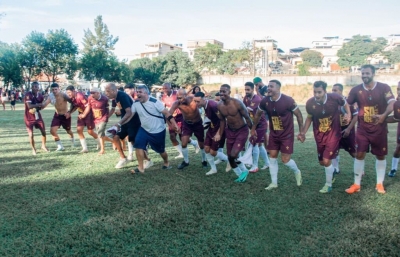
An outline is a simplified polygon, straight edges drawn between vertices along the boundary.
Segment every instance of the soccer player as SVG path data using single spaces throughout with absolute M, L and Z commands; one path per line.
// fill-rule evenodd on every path
M 182 135 L 181 139 L 182 143 L 182 151 L 184 160 L 178 167 L 178 169 L 183 169 L 189 165 L 189 159 L 187 146 L 193 133 L 196 136 L 200 150 L 202 159 L 202 166 L 207 168 L 207 164 L 206 157 L 204 149 L 204 131 L 203 122 L 198 108 L 196 104 L 193 99 L 193 96 L 188 96 L 185 89 L 179 89 L 177 93 L 177 100 L 172 105 L 170 109 L 170 113 L 174 113 L 176 109 L 179 109 L 182 114 L 183 118 L 182 127 Z
M 352 116 L 350 124 L 346 124 L 343 119 L 345 112 L 343 107 L 340 108 L 340 113 L 341 111 L 340 117 L 342 136 L 340 142 L 339 149 L 343 149 L 348 152 L 354 160 L 356 154 L 355 139 L 355 125 L 357 121 L 358 110 L 352 105 L 349 106 Z M 332 90 L 333 93 L 336 93 L 343 97 L 343 85 L 338 83 L 333 85 Z M 339 153 L 336 158 L 332 160 L 332 164 L 334 168 L 336 174 L 340 174 L 339 164 L 340 158 Z
M 119 152 L 120 158 L 119 162 L 116 164 L 115 168 L 119 169 L 124 167 L 128 162 L 122 148 L 120 139 L 124 140 L 123 139 L 128 136 L 128 140 L 131 144 L 134 142 L 137 132 L 140 126 L 140 121 L 138 115 L 132 115 L 132 108 L 133 101 L 131 97 L 124 92 L 118 90 L 117 86 L 113 83 L 108 83 L 105 88 L 105 92 L 106 96 L 110 99 L 115 100 L 116 105 L 120 107 L 121 117 L 120 121 L 114 125 L 118 129 L 116 134 L 113 138 L 113 142 Z
M 339 147 L 339 143 L 341 138 L 340 115 L 339 107 L 343 105 L 346 111 L 343 119 L 345 123 L 350 123 L 350 109 L 344 98 L 337 94 L 327 93 L 326 90 L 327 84 L 322 81 L 316 81 L 313 86 L 314 96 L 307 101 L 306 106 L 306 110 L 308 115 L 301 133 L 299 134 L 298 139 L 304 143 L 306 133 L 313 122 L 313 132 L 317 147 L 318 157 L 320 165 L 325 167 L 326 182 L 322 189 L 318 192 L 323 193 L 328 193 L 332 191 L 332 181 L 334 170 L 331 160 L 337 157 Z
M 36 151 L 33 132 L 33 127 L 39 129 L 42 135 L 42 144 L 41 149 L 46 152 L 50 151 L 46 148 L 46 134 L 44 122 L 41 115 L 40 110 L 42 106 L 44 99 L 43 95 L 39 93 L 39 82 L 32 82 L 31 87 L 31 91 L 26 93 L 24 97 L 25 109 L 24 121 L 28 132 L 30 144 L 32 148 L 32 154 L 36 156 Z
M 210 124 L 206 133 L 206 137 L 204 145 L 204 149 L 206 153 L 207 160 L 211 167 L 211 170 L 206 173 L 206 175 L 212 175 L 217 173 L 217 169 L 214 159 L 214 156 L 223 161 L 228 161 L 227 156 L 222 152 L 218 151 L 220 143 L 219 141 L 215 141 L 214 138 L 216 134 L 224 134 L 224 128 L 220 127 L 220 121 L 218 115 L 217 116 L 218 110 L 218 103 L 212 100 L 208 100 L 203 92 L 197 92 L 195 95 L 194 100 L 199 108 L 204 108 L 205 112 L 205 116 L 210 120 Z M 229 163 L 227 169 L 230 170 Z
M 363 83 L 352 88 L 350 92 L 347 100 L 349 104 L 357 103 L 359 109 L 358 118 L 358 124 L 356 132 L 356 141 L 357 149 L 356 158 L 354 162 L 354 184 L 345 191 L 350 194 L 360 191 L 362 175 L 364 170 L 366 153 L 370 148 L 372 153 L 376 158 L 375 164 L 377 179 L 376 188 L 377 192 L 383 194 L 386 192 L 383 185 L 385 175 L 387 148 L 387 135 L 388 131 L 386 117 L 392 112 L 395 99 L 390 87 L 386 84 L 374 81 L 375 69 L 374 65 L 363 65 L 361 68 L 361 75 Z
M 263 170 L 269 167 L 269 162 L 267 152 L 263 144 L 264 143 L 268 125 L 265 115 L 262 117 L 260 117 L 256 130 L 256 134 L 250 137 L 249 141 L 253 146 L 253 150 L 252 154 L 253 162 L 252 166 L 248 172 L 258 172 L 258 166 L 259 156 L 261 156 L 264 162 L 264 166 L 261 169 Z M 249 113 L 249 115 L 252 120 L 254 126 L 254 118 L 256 114 L 262 98 L 258 95 L 254 93 L 254 84 L 251 82 L 245 82 L 245 97 L 243 102 L 247 109 Z
M 79 153 L 87 153 L 88 149 L 86 140 L 83 131 L 86 125 L 88 134 L 92 136 L 96 141 L 99 147 L 100 143 L 98 139 L 98 135 L 94 131 L 95 125 L 92 113 L 88 112 L 85 116 L 82 115 L 88 105 L 88 101 L 85 95 L 81 92 L 77 92 L 73 86 L 68 86 L 65 91 L 72 102 L 70 113 L 71 114 L 76 110 L 78 110 L 77 127 L 77 131 L 80 141 L 83 150 Z
M 397 143 L 396 148 L 393 154 L 391 169 L 388 174 L 389 177 L 394 177 L 397 171 L 399 159 L 400 157 L 400 81 L 398 82 L 397 91 L 397 100 L 394 104 L 393 111 L 393 116 L 388 117 L 386 121 L 390 123 L 398 122 L 397 131 Z
M 269 118 L 270 130 L 268 149 L 270 154 L 270 166 L 271 183 L 264 189 L 271 190 L 278 187 L 278 165 L 277 160 L 279 152 L 281 152 L 281 159 L 284 165 L 293 171 L 296 179 L 297 186 L 301 186 L 302 182 L 301 172 L 298 168 L 296 162 L 291 157 L 294 147 L 294 128 L 293 115 L 297 116 L 296 117 L 300 133 L 303 127 L 303 117 L 301 112 L 293 98 L 281 93 L 281 83 L 277 80 L 270 80 L 268 86 L 268 96 L 263 98 L 259 106 L 256 114 L 251 132 L 251 136 L 258 136 L 257 127 L 265 112 Z
M 255 77 L 253 80 L 257 94 L 258 95 L 262 97 L 266 96 L 267 94 L 268 86 L 263 83 L 261 78 L 259 77 Z
M 238 177 L 235 182 L 241 183 L 245 182 L 249 173 L 242 162 L 237 160 L 239 153 L 243 150 L 249 134 L 249 129 L 253 125 L 246 108 L 242 102 L 236 99 L 230 97 L 231 89 L 227 83 L 220 86 L 220 94 L 221 100 L 218 104 L 218 115 L 220 119 L 220 126 L 225 129 L 227 153 L 229 162 L 232 168 Z M 221 131 L 214 136 L 214 141 L 219 141 L 221 137 Z
M 51 123 L 51 127 L 50 131 L 57 145 L 56 151 L 63 151 L 64 147 L 57 133 L 60 126 L 62 126 L 70 137 L 72 148 L 75 144 L 73 132 L 71 130 L 71 116 L 68 110 L 68 102 L 72 104 L 71 100 L 65 93 L 61 92 L 59 85 L 57 83 L 53 83 L 50 87 L 52 92 L 47 99 L 43 102 L 42 109 L 44 109 L 50 102 L 55 108 L 55 113 Z

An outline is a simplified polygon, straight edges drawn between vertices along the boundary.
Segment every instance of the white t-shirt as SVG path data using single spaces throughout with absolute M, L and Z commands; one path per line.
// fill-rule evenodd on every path
M 137 113 L 140 119 L 141 123 L 141 127 L 149 133 L 153 134 L 158 133 L 162 131 L 166 128 L 164 118 L 162 112 L 165 108 L 163 103 L 155 98 L 150 96 L 147 102 L 141 104 L 138 100 L 133 103 L 132 107 L 132 111 Z M 143 105 L 146 109 L 144 111 Z

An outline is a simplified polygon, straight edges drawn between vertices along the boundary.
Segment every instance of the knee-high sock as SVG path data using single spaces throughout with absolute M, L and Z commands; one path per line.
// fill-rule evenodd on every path
M 287 166 L 289 168 L 296 174 L 300 171 L 297 166 L 296 162 L 294 160 L 290 159 L 291 160 L 284 165 Z
M 133 144 L 130 142 L 128 142 L 128 149 L 129 155 L 132 155 L 133 153 Z
M 223 148 L 219 148 L 218 151 L 219 152 L 223 152 Z
M 397 170 L 398 166 L 399 158 L 397 158 L 393 157 L 392 159 L 392 163 L 391 170 Z
M 244 163 L 236 160 L 236 163 L 241 170 L 242 172 L 247 171 L 247 170 L 244 164 L 242 164 Z
M 214 160 L 214 156 L 213 156 L 209 153 L 207 153 L 206 156 L 208 163 L 209 163 L 212 170 L 215 171 L 217 170 Z
M 332 159 L 332 165 L 337 172 L 339 172 L 339 165 L 340 157 L 339 155 L 334 159 Z
M 259 151 L 260 155 L 264 162 L 264 166 L 265 165 L 269 166 L 270 164 L 269 158 L 268 157 L 267 152 L 264 146 L 265 145 L 263 145 L 259 147 Z
M 272 183 L 277 185 L 278 183 L 278 166 L 277 159 L 275 158 L 270 158 L 269 161 L 269 166 L 271 178 L 271 181 Z
M 376 160 L 376 165 L 375 163 L 377 179 L 377 184 L 382 184 L 384 180 L 385 176 L 386 163 L 386 159 L 384 160 Z
M 181 156 L 182 154 L 182 148 L 180 144 L 177 145 L 173 147 L 178 151 L 178 152 Z
M 198 143 L 198 141 L 196 140 L 190 139 L 189 145 L 190 144 L 196 147 Z
M 87 150 L 87 143 L 85 138 L 81 139 L 80 138 L 80 142 L 83 150 Z
M 233 168 L 233 169 L 235 173 L 238 177 L 241 175 L 242 171 L 239 167 L 235 167 L 237 168 Z
M 358 185 L 361 185 L 361 181 L 364 169 L 365 164 L 365 160 L 361 160 L 355 159 L 354 162 L 354 183 Z
M 259 146 L 256 144 L 257 145 L 253 146 L 252 156 L 253 158 L 253 162 L 252 167 L 258 167 L 258 163 L 260 152 Z
M 201 162 L 206 161 L 206 154 L 204 149 L 200 149 L 202 160 L 203 161 Z
M 324 184 L 330 187 L 332 186 L 332 181 L 333 177 L 334 169 L 332 165 L 333 164 L 329 165 L 331 166 L 325 167 L 326 179 L 326 184 Z
M 182 152 L 184 159 L 185 162 L 188 163 L 189 163 L 188 148 L 186 147 L 187 148 L 182 148 Z
M 228 159 L 226 155 L 222 152 L 218 151 L 216 157 L 221 160 L 224 161 L 228 161 Z

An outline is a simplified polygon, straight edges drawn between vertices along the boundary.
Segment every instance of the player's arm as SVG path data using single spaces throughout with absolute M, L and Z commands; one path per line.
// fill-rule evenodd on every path
M 29 109 L 37 108 L 41 108 L 42 107 L 42 103 L 32 104 L 32 102 L 30 101 L 26 101 L 27 105 Z
M 237 106 L 238 104 L 238 109 L 242 117 L 244 117 L 249 128 L 250 129 L 252 128 L 253 124 L 252 120 L 251 120 L 247 109 L 243 103 L 244 102 L 242 102 L 238 100 L 237 102 L 236 100 Z
M 173 114 L 178 107 L 178 101 L 175 101 L 171 106 L 169 109 L 169 113 Z
M 257 111 L 255 115 L 254 116 L 253 124 L 251 129 L 250 134 L 252 136 L 256 136 L 256 131 L 255 131 L 258 124 L 262 115 L 264 115 L 264 111 L 262 109 L 258 108 L 257 107 Z
M 175 132 L 179 134 L 180 134 L 179 128 L 174 118 L 169 111 L 165 108 L 161 113 L 166 117 L 168 124 L 168 126 L 172 125 L 172 128 L 173 126 Z
M 226 120 L 225 116 L 221 113 L 220 108 L 218 103 L 218 108 L 217 115 L 220 121 L 220 126 L 218 131 L 214 137 L 213 136 L 214 141 L 220 141 L 221 138 L 223 134 L 226 124 Z
M 90 104 L 87 104 L 85 109 L 83 113 L 78 116 L 80 119 L 84 119 L 89 113 L 91 111 L 91 107 Z
M 302 131 L 303 125 L 303 117 L 301 112 L 299 108 L 296 108 L 293 112 L 293 113 L 295 116 L 296 117 L 299 128 L 299 133 L 303 132 Z
M 345 124 L 349 124 L 349 123 L 351 120 L 351 113 L 349 104 L 345 101 L 347 100 L 344 100 L 344 104 L 345 112 L 346 112 L 344 116 L 344 121 L 347 123 Z
M 47 97 L 45 101 L 43 102 L 42 103 L 41 109 L 43 109 L 47 107 L 47 106 L 51 101 L 50 97 Z
M 302 129 L 300 133 L 299 132 L 298 140 L 300 140 L 302 142 L 306 141 L 305 140 L 305 135 L 307 132 L 312 122 L 312 115 L 308 114 L 306 120 Z
M 374 115 L 373 118 L 375 120 L 375 124 L 381 124 L 386 121 L 386 119 L 388 116 L 393 110 L 393 108 L 395 101 L 394 99 L 390 100 L 389 99 L 388 105 L 384 113 L 379 115 Z

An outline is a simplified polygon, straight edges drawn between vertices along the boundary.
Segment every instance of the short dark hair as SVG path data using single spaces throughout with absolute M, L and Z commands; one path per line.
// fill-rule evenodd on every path
M 131 89 L 134 88 L 134 84 L 130 83 L 126 84 L 124 87 L 124 89 L 129 89 L 127 88 Z
M 229 89 L 230 90 L 231 89 L 230 85 L 226 84 L 223 84 L 219 87 L 225 87 Z
M 75 90 L 74 86 L 70 85 L 72 86 L 69 86 L 65 89 L 68 91 L 75 91 Z
M 245 85 L 246 86 L 248 86 L 252 89 L 254 89 L 254 83 L 250 82 L 246 82 Z
M 268 82 L 273 82 L 274 83 L 280 87 L 281 87 L 281 82 L 277 80 L 271 80 Z
M 375 74 L 375 70 L 376 70 L 374 66 L 370 64 L 364 64 L 366 65 L 362 65 L 361 68 L 361 69 L 365 69 L 370 68 L 373 74 Z
M 38 85 L 39 87 L 39 82 L 35 81 L 31 83 L 31 86 Z
M 60 86 L 56 83 L 52 83 L 50 87 L 53 88 L 59 87 Z
M 120 86 L 119 88 L 118 86 L 118 91 L 122 91 L 123 92 L 124 91 L 124 87 Z
M 216 96 L 220 96 L 220 93 L 218 92 L 214 95 Z
M 313 87 L 319 88 L 317 87 L 322 87 L 323 90 L 326 91 L 327 85 L 327 83 L 323 81 L 315 81 L 313 85 Z
M 340 88 L 341 93 L 342 92 L 344 87 L 343 86 L 342 84 L 338 83 L 337 83 L 332 86 L 335 87 L 335 86 Z
M 195 94 L 194 96 L 196 97 L 201 97 L 202 98 L 206 95 L 202 92 L 200 91 L 196 93 Z

